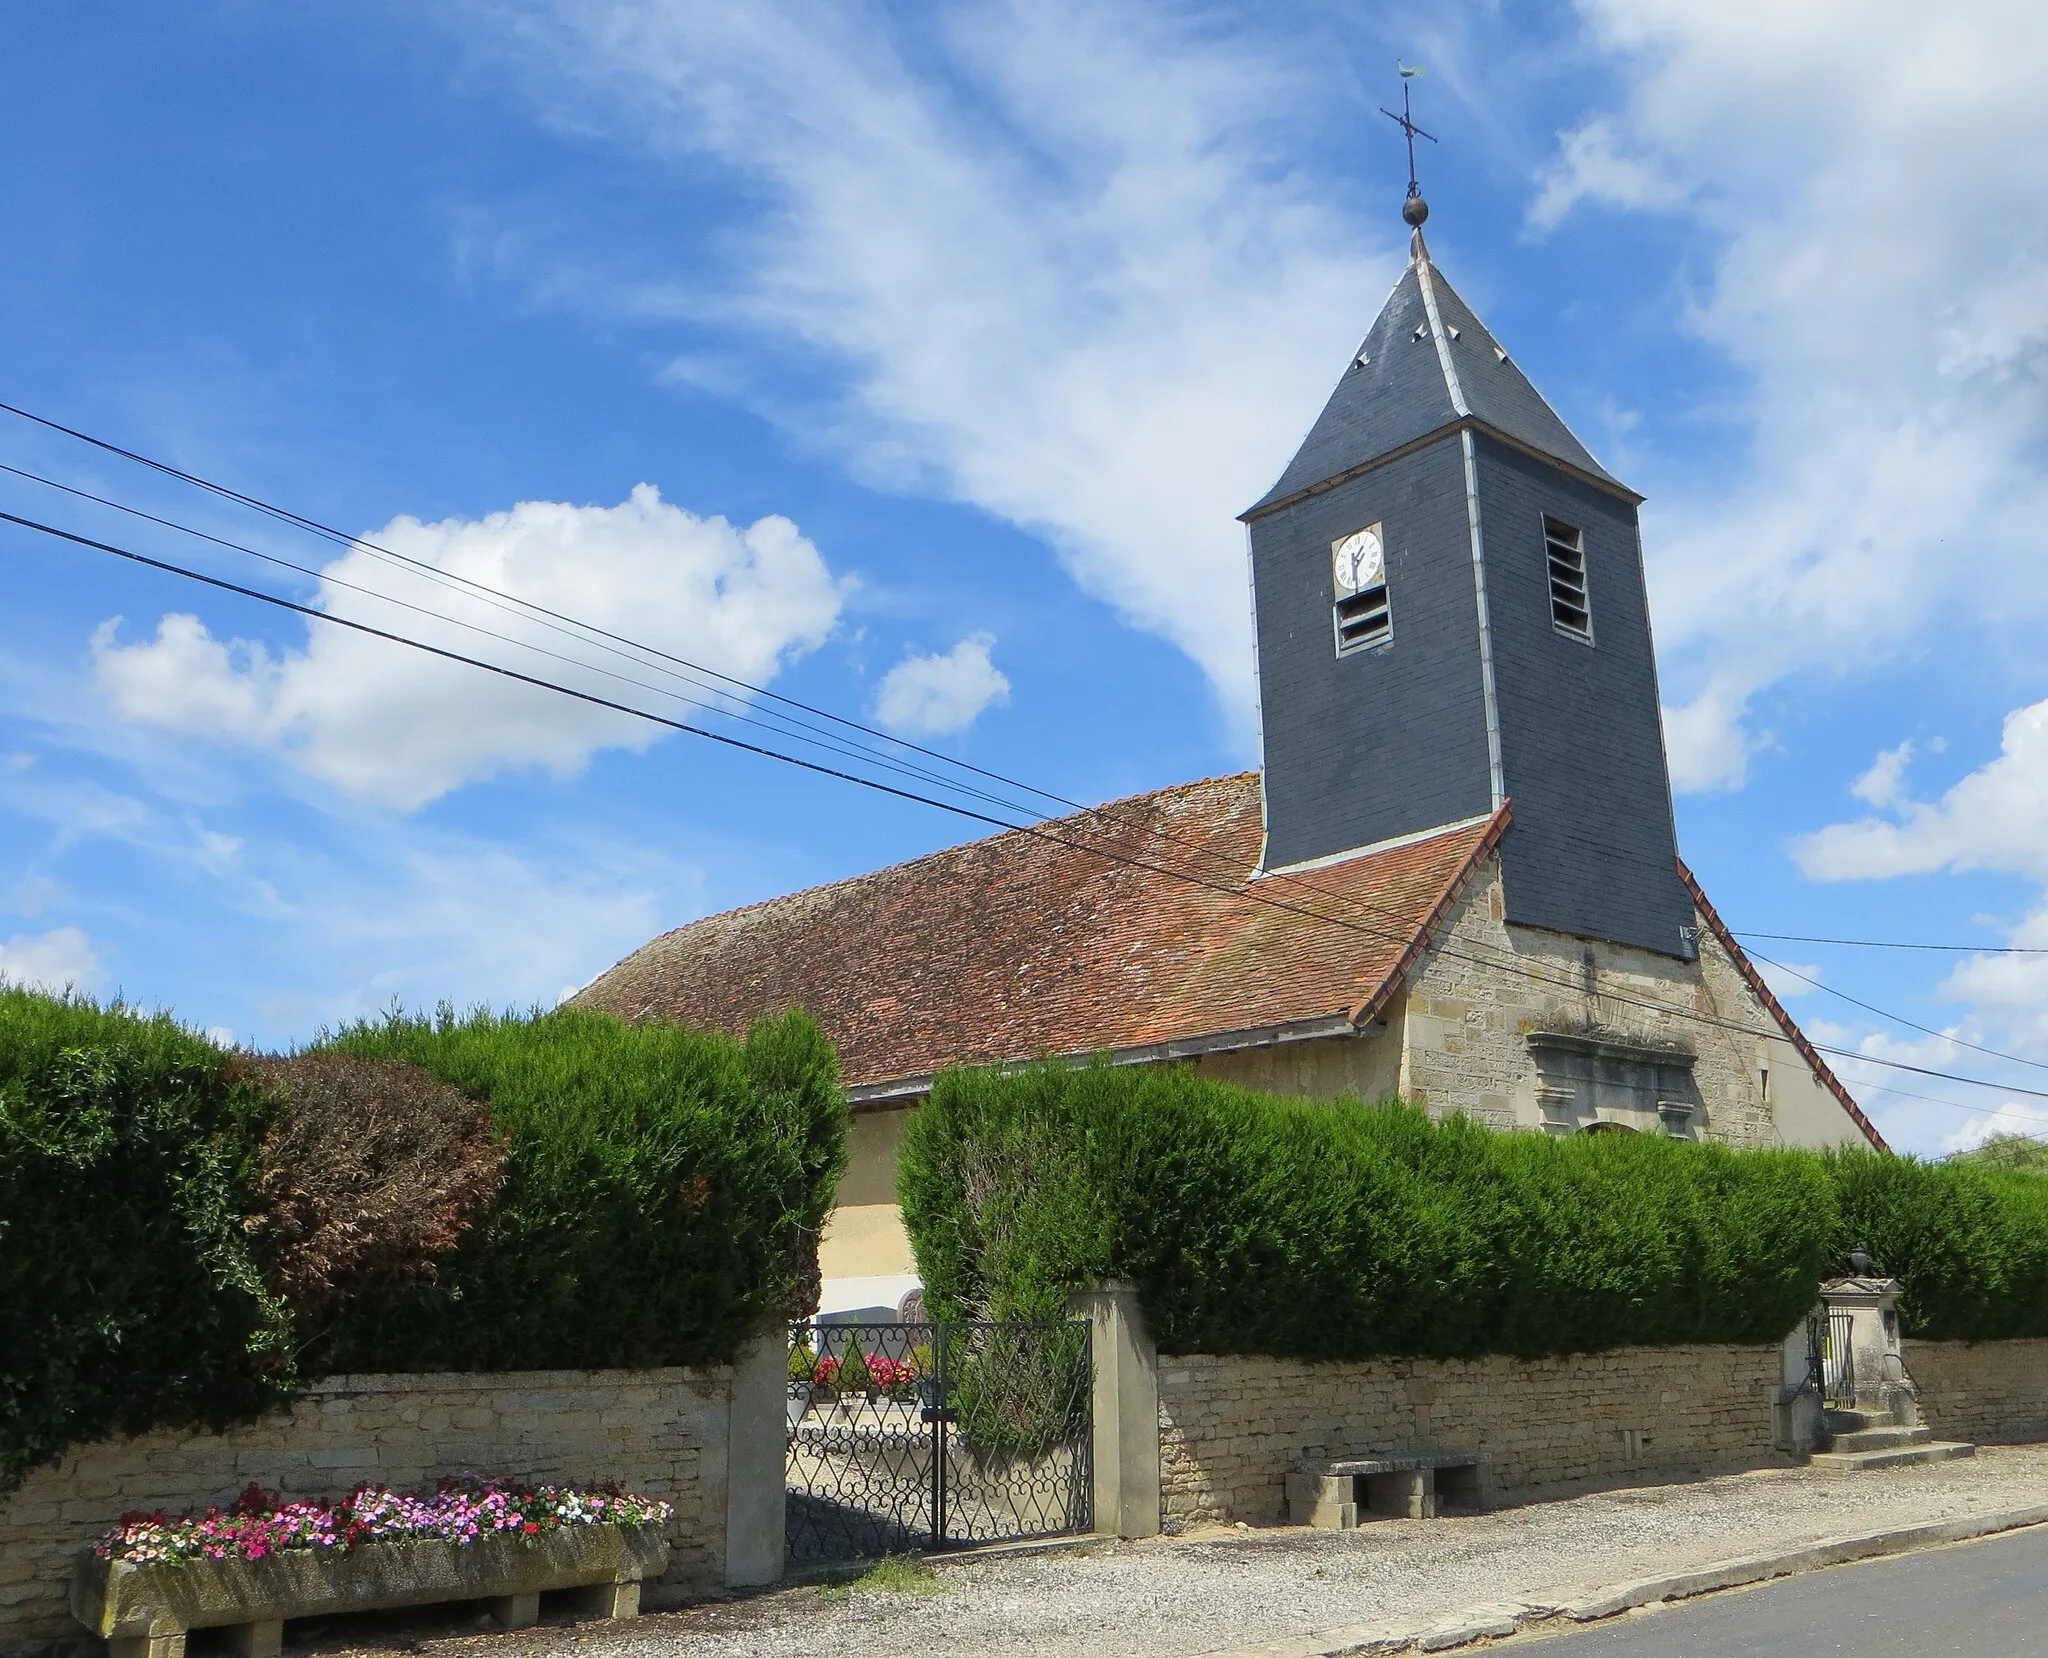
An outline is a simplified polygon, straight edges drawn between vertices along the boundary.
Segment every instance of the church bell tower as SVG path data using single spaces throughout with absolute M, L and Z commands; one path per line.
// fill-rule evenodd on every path
M 1263 734 L 1267 872 L 1311 865 L 1511 808 L 1501 853 L 1508 922 L 1688 958 L 1695 954 L 1693 906 L 1680 880 L 1634 493 L 1602 468 L 1433 265 L 1420 228 L 1428 210 L 1413 187 L 1403 215 L 1414 228 L 1409 264 L 1279 482 L 1248 512 Z

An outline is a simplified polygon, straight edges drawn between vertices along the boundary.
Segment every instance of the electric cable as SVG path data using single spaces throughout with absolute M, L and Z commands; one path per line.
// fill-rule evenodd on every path
M 760 722 L 744 702 L 711 703 L 589 663 L 548 648 L 418 604 L 302 564 L 2 462 L 0 471 L 248 556 L 335 587 L 547 657 L 552 660 L 684 703 L 688 706 L 739 720 Z M 843 744 L 830 734 L 809 736 L 816 728 L 788 720 L 776 733 L 945 787 L 977 796 L 992 804 L 1020 809 L 994 795 L 957 783 L 920 767 L 910 766 L 868 746 Z
M 0 410 L 319 536 L 349 549 L 360 548 L 393 563 L 404 565 L 445 586 L 460 586 L 502 609 L 515 607 L 586 643 L 626 647 L 626 652 L 654 656 L 692 674 L 710 676 L 751 696 L 796 709 L 950 766 L 1084 814 L 1101 817 L 1187 847 L 1224 865 L 1233 878 L 1237 872 L 1226 856 L 1204 843 L 1186 840 L 1156 826 L 1120 817 L 1110 807 L 1086 805 L 1024 781 L 977 766 L 715 670 L 431 564 L 388 549 L 296 512 L 20 407 L 0 401 Z M 1051 814 L 956 783 L 924 768 L 901 766 L 870 745 L 838 746 L 827 741 L 798 738 L 852 758 L 858 750 L 873 763 L 1006 809 L 1026 813 L 1045 823 Z M 261 558 L 271 557 L 234 543 L 7 465 L 2 470 Z M 1877 948 L 1970 951 L 1970 946 L 1896 944 L 1879 941 L 1836 940 L 1741 930 L 1735 936 Z M 430 616 L 439 614 L 272 557 L 273 562 Z M 1320 897 L 1356 907 L 1376 908 L 1368 898 L 1329 893 L 1297 875 L 1266 876 L 1291 881 Z M 745 720 L 750 715 L 716 705 L 709 705 L 615 674 L 608 676 L 658 694 L 675 696 L 689 706 Z M 1821 984 L 1821 988 L 1879 1016 L 1931 1035 L 1945 1035 Z M 444 620 L 568 663 L 575 660 L 447 616 Z M 2048 954 L 2048 949 L 1984 947 L 1978 954 Z M 1960 1043 L 1992 1056 L 2028 1065 L 2040 1064 L 1969 1043 Z M 1479 946 L 1504 959 L 1520 961 L 1509 951 L 1483 943 Z M 787 725 L 816 731 L 804 721 L 785 721 Z M 588 663 L 573 663 L 591 672 L 607 672 Z M 1774 962 L 1775 967 L 1803 978 L 1796 970 Z
M 922 804 L 1008 832 L 1019 833 L 1059 846 L 1238 898 L 1244 898 L 1309 919 L 1383 937 L 1397 936 L 1291 905 L 1267 895 L 1207 881 L 1198 876 L 1050 833 L 1040 825 L 1011 823 L 968 808 L 825 765 L 435 645 L 2 510 L 0 521 L 269 605 L 596 706 L 904 800 Z M 1815 1043 L 1815 1052 L 1968 1086 L 2048 1100 L 2048 1091 L 2021 1088 Z M 1786 1033 L 1608 992 L 1599 993 L 1605 1000 L 1650 1011 L 1670 1019 L 1730 1031 L 1756 1039 L 1785 1041 Z M 1530 980 L 1577 992 L 1578 985 L 1524 968 Z M 1498 964 L 1443 945 L 1437 953 L 1491 967 Z
M 0 409 L 318 535 L 348 549 L 360 548 L 388 562 L 407 566 L 451 590 L 468 590 L 496 608 L 542 619 L 542 625 L 660 672 L 668 671 L 629 652 L 641 652 L 679 666 L 687 683 L 691 673 L 718 678 L 744 691 L 811 714 L 967 772 L 1188 849 L 1212 862 L 1232 882 L 1242 878 L 1237 864 L 1211 845 L 1176 835 L 1158 825 L 1119 814 L 1112 806 L 1088 806 L 1028 783 L 890 736 L 844 717 L 754 685 L 431 564 L 391 550 L 127 448 L 0 401 Z M 20 468 L 0 463 L 1 471 L 256 558 L 601 674 L 606 670 L 388 595 Z M 841 745 L 801 737 L 848 757 L 863 751 L 886 768 L 1047 823 L 1053 815 L 915 766 L 905 767 L 868 744 Z M 1355 909 L 1384 912 L 1403 924 L 1407 918 L 1364 895 L 1330 893 L 1301 872 L 1263 877 L 1286 881 L 1316 897 Z M 1504 963 L 1522 964 L 1514 951 L 1479 940 L 1474 943 Z M 707 705 L 612 673 L 611 677 L 703 709 Z M 745 722 L 757 712 L 737 698 L 735 707 L 718 706 L 716 711 Z M 783 717 L 788 725 L 815 731 L 819 728 Z M 612 641 L 630 650 L 614 650 L 601 641 Z
M 2048 955 L 2048 947 L 2030 947 L 1908 942 L 1850 939 L 1772 933 L 1743 929 L 1730 929 L 1739 937 L 1860 948 L 1887 949 L 1909 951 L 1965 953 L 1988 955 Z
M 1889 1021 L 1997 1059 L 2038 1069 L 2048 1070 L 2047 1063 L 1989 1048 L 1957 1037 L 1950 1033 L 1926 1026 L 1859 999 L 1824 983 L 1797 969 L 1756 952 L 1754 958 L 1815 988 Z
M 711 675 L 752 695 L 771 699 L 786 706 L 795 707 L 853 730 L 907 747 L 944 763 L 1002 783 L 1007 787 L 1019 789 L 1044 799 L 1068 806 L 1076 811 L 1107 818 L 1187 847 L 1223 862 L 1228 862 L 1224 855 L 1202 843 L 1188 841 L 1148 824 L 1134 824 L 1106 808 L 1086 806 L 1017 779 L 970 765 L 916 744 L 904 743 L 874 729 L 832 713 L 750 684 L 661 651 L 596 626 L 506 593 L 452 572 L 447 572 L 423 561 L 379 547 L 375 544 L 255 497 L 147 456 L 10 404 L 0 403 L 0 410 L 30 421 L 212 493 L 220 497 L 264 513 L 283 522 L 299 527 L 320 535 L 347 548 L 361 547 L 388 560 L 409 566 L 446 586 L 459 586 L 471 591 L 504 609 L 516 606 L 521 610 L 544 618 L 557 625 L 557 631 L 580 630 L 571 635 L 586 643 L 598 643 L 607 641 L 628 647 L 630 651 L 647 653 L 671 662 L 694 673 Z M 43 484 L 164 526 L 182 531 L 298 572 L 363 594 L 390 603 L 397 604 L 418 614 L 436 618 L 518 647 L 533 650 L 539 654 L 585 670 L 603 674 L 615 680 L 658 695 L 667 695 L 701 711 L 720 713 L 743 720 L 748 716 L 719 705 L 706 704 L 661 687 L 651 686 L 642 681 L 632 679 L 562 655 L 526 641 L 516 639 L 456 618 L 448 617 L 389 595 L 382 594 L 301 566 L 197 530 L 86 492 L 11 466 L 0 467 L 15 475 Z M 801 734 L 801 730 L 817 730 L 800 721 L 785 721 L 786 725 L 800 728 L 792 730 L 774 728 L 780 736 L 789 737 L 873 765 L 877 764 L 901 775 L 909 775 L 939 787 L 965 794 L 1010 811 L 1024 813 L 1035 817 L 1042 823 L 1050 820 L 1050 815 L 1025 806 L 1018 802 L 1003 800 L 982 790 L 963 786 L 923 768 L 906 767 L 897 763 L 885 754 L 865 744 L 849 746 L 838 744 L 815 736 L 807 737 Z M 1758 958 L 1783 971 L 1879 1017 L 1929 1035 L 1933 1035 L 1998 1059 L 2039 1068 L 2048 1069 L 2039 1062 L 2012 1055 L 1961 1040 L 1884 1010 L 1810 978 L 1787 965 L 1759 955 Z M 1512 959 L 1536 982 L 1547 982 L 1556 988 L 1573 988 L 1568 982 L 1553 979 L 1547 980 L 1513 956 L 1511 952 L 1481 943 L 1480 947 L 1488 950 L 1492 955 Z M 1311 882 L 1301 881 L 1297 876 L 1282 876 L 1267 879 L 1287 879 L 1305 887 L 1319 897 L 1335 899 L 1339 902 L 1357 905 L 1362 901 L 1352 896 L 1327 893 Z M 1745 933 L 1737 936 L 1780 938 L 1803 942 L 1824 942 L 1849 943 L 1858 941 L 1832 941 L 1801 938 L 1797 935 L 1780 935 L 1760 933 Z M 1295 906 L 1284 906 L 1298 913 L 1316 919 L 1328 920 L 1333 918 L 1317 916 L 1312 912 L 1299 909 Z M 998 821 L 981 814 L 968 813 L 978 821 L 992 823 Z M 457 658 L 476 666 L 493 667 L 475 659 Z M 379 634 L 396 642 L 418 643 L 403 640 L 397 635 Z M 306 611 L 310 615 L 316 614 L 332 620 L 341 620 L 327 613 Z M 679 725 L 676 729 L 690 729 L 701 735 L 712 735 L 698 729 Z M 1637 1003 L 1636 1005 L 1662 1011 L 1657 1004 Z M 1921 948 L 1938 948 L 1957 949 L 1966 947 L 1944 946 L 1926 946 Z M 2037 952 L 2014 950 L 2006 953 L 2048 953 L 2048 951 Z M 844 775 L 825 768 L 818 768 L 838 777 Z M 1011 829 L 1022 829 L 1023 825 L 1005 825 Z M 235 589 L 255 596 L 253 590 Z M 1236 875 L 1235 865 L 1230 865 L 1230 874 Z M 793 756 L 778 756 L 795 761 Z M 528 682 L 539 684 L 544 682 L 532 680 Z M 1979 1086 L 1995 1086 L 1978 1082 Z M 1901 945 L 1892 947 L 1915 948 Z M 1629 999 L 1619 998 L 1626 1004 Z M 1158 871 L 1165 874 L 1177 872 Z M 614 650 L 613 654 L 625 654 Z M 1977 1080 L 1957 1078 L 1964 1081 Z M 1490 966 L 1498 963 L 1483 963 Z M 1609 1000 L 1618 999 L 1610 995 Z M 1776 1039 L 1782 1039 L 1781 1032 Z M 925 802 L 936 805 L 941 803 Z

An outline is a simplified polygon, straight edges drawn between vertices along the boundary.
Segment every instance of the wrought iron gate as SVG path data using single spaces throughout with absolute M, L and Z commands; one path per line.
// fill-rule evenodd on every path
M 1808 1319 L 1808 1364 L 1811 1383 L 1827 1408 L 1848 1408 L 1854 1405 L 1856 1394 L 1851 1337 L 1854 1319 L 1847 1313 L 1815 1312 Z
M 795 1325 L 790 1336 L 786 1502 L 787 1553 L 793 1565 L 1083 1531 L 1092 1526 L 1092 1354 L 1087 1323 L 940 1323 Z

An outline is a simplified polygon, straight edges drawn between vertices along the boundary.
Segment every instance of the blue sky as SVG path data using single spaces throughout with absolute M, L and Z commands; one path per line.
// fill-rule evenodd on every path
M 1400 267 L 1403 156 L 1383 118 L 1396 56 L 1419 63 L 1432 251 L 1602 461 L 1651 497 L 1644 521 L 1684 850 L 1732 926 L 1833 936 L 2048 948 L 2048 664 L 2045 660 L 2048 24 L 2020 4 L 1403 6 L 478 4 L 9 8 L 0 28 L 0 396 L 405 552 L 1088 802 L 1256 763 L 1240 510 L 1277 475 Z M 391 1002 L 550 1002 L 666 926 L 962 839 L 959 821 L 422 661 L 10 530 L 0 541 L 0 970 L 171 1006 L 193 1023 L 273 1046 Z M 2048 958 L 1759 944 L 1932 1036 L 1781 978 L 1808 1027 L 1845 1048 L 2048 1088 Z M 446 593 L 21 423 L 4 423 L 0 459 L 422 603 Z M 1940 1151 L 1995 1109 L 2038 1132 L 2048 1103 L 1844 1067 L 1898 1144 Z M 249 561 L 0 475 L 0 506 L 245 579 Z M 375 622 L 400 614 L 316 579 L 269 576 L 279 591 Z

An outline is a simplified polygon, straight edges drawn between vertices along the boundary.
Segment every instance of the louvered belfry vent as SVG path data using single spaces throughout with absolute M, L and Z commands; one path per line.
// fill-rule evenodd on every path
M 1546 514 L 1543 520 L 1552 620 L 1558 630 L 1589 643 L 1592 638 L 1583 533 L 1578 529 Z
M 1382 581 L 1362 592 L 1340 599 L 1335 606 L 1338 652 L 1342 653 L 1383 643 L 1391 636 L 1391 614 L 1386 584 Z

